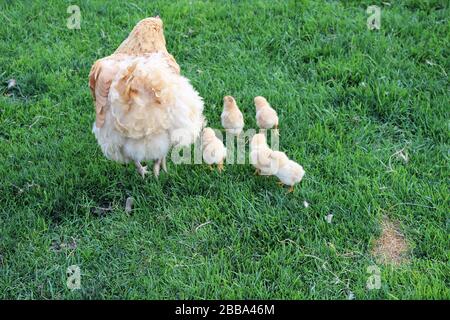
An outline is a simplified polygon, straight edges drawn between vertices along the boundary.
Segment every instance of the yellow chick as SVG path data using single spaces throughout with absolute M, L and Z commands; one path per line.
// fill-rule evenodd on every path
M 261 133 L 254 135 L 250 143 L 250 161 L 252 165 L 256 168 L 255 174 L 266 175 L 266 176 L 274 174 L 272 167 L 272 161 L 271 157 L 272 151 L 267 144 L 265 135 Z
M 269 129 L 273 128 L 278 129 L 278 121 L 279 121 L 278 117 L 277 112 L 273 109 L 265 98 L 261 96 L 254 97 L 254 101 L 256 110 L 256 118 L 257 124 L 260 129 Z
M 216 137 L 214 130 L 210 128 L 203 128 L 202 141 L 203 158 L 206 163 L 211 166 L 214 164 L 217 164 L 219 172 L 223 170 L 223 164 L 225 157 L 226 159 L 227 150 L 223 143 L 220 139 Z
M 275 174 L 280 180 L 279 184 L 291 186 L 290 187 L 288 192 L 294 192 L 294 185 L 300 182 L 305 174 L 303 167 L 297 163 L 289 159 L 285 153 L 278 151 L 274 151 L 271 155 L 271 159 L 275 161 L 274 166 L 276 170 Z
M 222 125 L 228 133 L 235 135 L 239 135 L 242 131 L 244 126 L 244 120 L 242 112 L 239 109 L 234 98 L 231 96 L 224 96 L 224 106 L 223 111 L 221 115 L 221 121 Z

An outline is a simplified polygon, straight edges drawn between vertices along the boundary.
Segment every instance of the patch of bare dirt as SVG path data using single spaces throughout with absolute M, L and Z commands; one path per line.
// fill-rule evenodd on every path
M 382 231 L 380 236 L 375 242 L 372 251 L 372 255 L 376 258 L 379 263 L 395 265 L 400 265 L 408 261 L 407 255 L 409 250 L 408 244 L 405 237 L 401 231 L 397 223 L 393 222 L 388 218 L 384 216 L 381 226 Z

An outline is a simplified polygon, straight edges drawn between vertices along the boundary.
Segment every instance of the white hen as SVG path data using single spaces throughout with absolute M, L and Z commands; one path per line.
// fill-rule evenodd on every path
M 165 159 L 171 145 L 177 143 L 179 137 L 183 136 L 183 144 L 192 144 L 199 135 L 204 119 L 202 114 L 203 108 L 203 103 L 202 99 L 186 78 L 181 76 L 172 69 L 166 56 L 162 52 L 137 56 L 132 56 L 124 54 L 119 54 L 97 61 L 91 72 L 96 93 L 101 93 L 103 87 L 110 82 L 108 98 L 100 108 L 97 104 L 97 120 L 93 127 L 93 131 L 104 154 L 108 159 L 123 163 L 134 162 L 140 174 L 144 177 L 147 172 L 146 168 L 140 164 L 144 161 L 155 160 L 154 173 L 157 177 L 161 166 L 166 170 Z
M 133 29 L 129 35 L 112 55 L 96 61 L 92 67 L 89 77 L 89 85 L 95 102 L 96 116 L 93 131 L 104 154 L 108 159 L 123 163 L 134 162 L 140 174 L 144 177 L 147 172 L 146 167 L 141 166 L 142 161 L 155 160 L 154 173 L 158 176 L 161 164 L 166 172 L 165 160 L 171 146 L 176 143 L 184 145 L 190 144 L 198 137 L 204 121 L 202 99 L 186 78 L 180 76 L 180 68 L 173 56 L 167 51 L 162 20 L 158 17 L 142 19 Z

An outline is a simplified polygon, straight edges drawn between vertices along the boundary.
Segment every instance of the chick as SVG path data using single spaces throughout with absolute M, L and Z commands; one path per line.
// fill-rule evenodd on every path
M 252 165 L 256 168 L 255 174 L 266 175 L 273 175 L 272 162 L 273 162 L 270 156 L 273 152 L 267 144 L 265 135 L 261 133 L 254 135 L 251 141 L 250 146 L 250 161 Z
M 223 164 L 225 157 L 226 159 L 227 150 L 222 141 L 218 138 L 216 136 L 212 128 L 203 128 L 202 141 L 203 158 L 206 163 L 211 166 L 214 164 L 217 164 L 219 172 L 223 170 Z
M 221 115 L 221 122 L 223 126 L 227 132 L 238 136 L 242 132 L 244 125 L 244 120 L 242 112 L 239 109 L 234 98 L 231 96 L 224 96 L 224 106 L 223 111 Z
M 278 127 L 278 121 L 279 121 L 278 117 L 277 112 L 273 109 L 265 98 L 261 96 L 254 97 L 254 101 L 256 110 L 256 118 L 257 124 L 260 129 L 270 129 L 274 127 L 276 130 Z
M 280 179 L 280 185 L 286 185 L 290 186 L 288 193 L 289 192 L 293 192 L 295 184 L 300 182 L 305 174 L 303 167 L 297 163 L 289 159 L 285 153 L 278 151 L 274 151 L 270 157 L 276 163 L 272 164 L 276 167 L 276 172 L 273 174 Z

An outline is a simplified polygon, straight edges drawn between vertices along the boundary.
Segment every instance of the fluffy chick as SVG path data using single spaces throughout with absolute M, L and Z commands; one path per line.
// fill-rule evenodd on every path
M 305 174 L 303 167 L 297 163 L 289 159 L 285 153 L 279 151 L 275 151 L 270 155 L 271 159 L 275 161 L 274 165 L 276 168 L 275 176 L 277 176 L 280 180 L 280 184 L 290 186 L 288 193 L 289 192 L 293 192 L 294 188 L 294 185 L 300 182 Z
M 234 135 L 239 135 L 242 131 L 244 127 L 244 120 L 242 112 L 239 109 L 234 98 L 231 96 L 225 96 L 223 100 L 224 100 L 224 104 L 223 111 L 221 115 L 221 121 L 222 125 L 226 131 L 226 132 L 230 133 Z
M 223 164 L 225 157 L 226 159 L 227 150 L 223 143 L 220 139 L 216 137 L 214 130 L 208 127 L 203 129 L 202 140 L 203 160 L 209 165 L 217 164 L 219 172 L 223 170 Z
M 254 101 L 256 110 L 256 118 L 257 124 L 260 129 L 269 129 L 273 128 L 278 129 L 278 121 L 279 121 L 278 117 L 277 112 L 273 109 L 265 98 L 261 96 L 254 97 Z
M 250 161 L 252 165 L 256 168 L 255 174 L 266 175 L 271 175 L 275 172 L 273 172 L 271 155 L 273 152 L 267 144 L 265 135 L 261 133 L 254 135 L 250 143 Z

